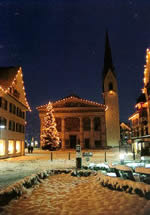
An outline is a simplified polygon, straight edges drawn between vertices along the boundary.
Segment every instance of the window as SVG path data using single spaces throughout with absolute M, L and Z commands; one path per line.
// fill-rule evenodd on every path
M 19 125 L 19 131 L 21 134 L 21 127 L 22 127 L 20 123 Z
M 16 115 L 19 116 L 19 108 L 17 107 Z
M 22 152 L 21 151 L 21 141 L 16 141 L 16 153 Z
M 109 91 L 113 90 L 113 85 L 111 81 L 109 84 Z
M 7 110 L 7 106 L 8 104 L 7 100 L 4 100 L 4 109 Z
M 0 125 L 4 127 L 5 130 L 7 127 L 7 119 L 3 117 L 0 117 Z
M 4 155 L 5 153 L 5 141 L 4 140 L 0 140 L 0 156 Z
M 16 114 L 16 107 L 17 106 L 13 105 L 13 114 Z
M 144 129 L 142 127 L 141 132 L 141 136 L 144 136 Z
M 16 127 L 15 122 L 10 120 L 9 123 L 9 130 L 14 131 L 16 131 Z
M 8 104 L 7 100 L 3 99 L 5 98 L 0 97 L 0 107 L 6 110 L 7 110 L 7 104 Z
M 26 132 L 25 131 L 25 128 L 23 124 L 22 126 L 22 133 Z
M 14 148 L 14 141 L 10 140 L 8 142 L 8 154 L 13 154 Z
M 17 122 L 16 124 L 16 132 L 18 132 L 19 131 L 18 124 Z
M 12 121 L 10 119 L 9 124 L 9 130 L 11 130 L 11 125 Z
M 14 120 L 12 126 L 13 124 L 12 129 L 14 132 L 15 130 L 15 123 Z
M 10 103 L 9 106 L 9 112 L 12 113 L 12 103 Z
M 22 117 L 22 112 L 20 108 L 19 111 L 19 117 Z
M 25 112 L 22 112 L 22 118 L 25 119 Z

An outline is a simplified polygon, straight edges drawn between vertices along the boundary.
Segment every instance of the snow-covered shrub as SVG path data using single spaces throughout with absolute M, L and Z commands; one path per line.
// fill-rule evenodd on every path
M 128 193 L 137 194 L 140 196 L 145 197 L 145 198 L 150 200 L 150 185 L 146 184 L 145 184 L 142 182 L 137 182 L 129 180 L 125 180 L 117 177 L 112 177 L 104 175 L 99 173 L 98 177 L 99 177 L 100 184 L 105 187 L 109 187 L 107 188 L 114 190 L 123 191 Z
M 34 174 L 30 176 L 28 176 L 21 180 L 17 182 L 16 183 L 9 186 L 5 189 L 0 192 L 0 206 L 3 206 L 7 204 L 13 199 L 20 197 L 22 194 L 26 192 L 26 189 L 28 189 L 42 182 L 43 180 L 44 179 L 51 175 L 64 173 L 67 174 L 71 172 L 71 170 L 70 170 L 64 169 L 66 170 L 45 170 L 36 174 Z
M 91 171 L 85 170 L 80 170 L 76 171 L 72 171 L 71 173 L 71 176 L 80 177 L 87 177 L 91 175 L 93 173 Z

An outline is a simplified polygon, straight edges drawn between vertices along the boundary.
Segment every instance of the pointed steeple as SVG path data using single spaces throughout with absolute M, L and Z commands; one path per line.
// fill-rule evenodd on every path
M 105 48 L 104 61 L 103 76 L 103 82 L 109 70 L 111 70 L 115 77 L 116 77 L 114 70 L 113 62 L 112 61 L 112 57 L 110 44 L 108 35 L 108 31 L 106 31 L 105 42 Z

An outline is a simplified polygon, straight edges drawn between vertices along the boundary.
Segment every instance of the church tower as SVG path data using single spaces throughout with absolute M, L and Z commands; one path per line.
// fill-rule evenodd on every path
M 104 104 L 107 106 L 107 109 L 105 113 L 106 125 L 106 132 L 107 146 L 113 146 L 111 147 L 118 146 L 119 146 L 120 136 L 120 129 L 119 110 L 118 95 L 118 91 L 117 80 L 112 61 L 111 49 L 108 36 L 108 32 L 106 32 L 105 48 L 104 61 L 104 66 L 102 75 L 103 87 Z

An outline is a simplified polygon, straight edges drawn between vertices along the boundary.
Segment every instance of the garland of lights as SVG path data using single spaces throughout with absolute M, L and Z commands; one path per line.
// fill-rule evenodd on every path
M 108 106 L 101 104 L 100 104 L 96 102 L 91 101 L 84 99 L 80 99 L 82 98 L 78 99 L 79 100 L 83 102 L 86 102 L 88 104 L 95 104 L 104 108 L 105 108 L 105 112 L 106 110 L 107 112 Z M 68 98 L 61 99 L 55 102 L 53 102 L 53 105 L 58 103 L 61 102 L 66 101 L 73 98 L 77 98 L 73 96 L 72 96 Z M 44 108 L 46 108 L 48 104 L 44 104 L 46 105 L 42 105 L 38 107 L 37 108 L 37 109 Z
M 31 110 L 31 109 L 27 100 L 26 95 L 24 84 L 23 77 L 22 69 L 20 66 L 19 69 L 14 79 L 13 80 L 11 85 L 5 90 L 0 86 L 0 90 L 4 93 L 7 94 L 8 92 L 9 94 L 10 88 L 14 87 L 16 79 L 18 78 L 18 75 L 21 75 L 23 88 L 22 88 L 24 93 L 26 106 L 30 112 Z
M 150 70 L 150 49 L 147 48 L 146 53 L 146 65 L 144 65 L 144 76 L 143 80 L 144 84 L 144 88 L 142 88 L 142 93 L 145 94 L 146 94 L 147 90 L 146 87 L 149 82 L 150 76 L 149 78 Z M 141 103 L 136 104 L 135 107 L 136 108 L 139 110 L 140 109 L 143 107 L 147 107 L 148 106 L 148 102 L 144 102 L 144 103 L 141 104 Z M 129 117 L 129 120 L 133 120 L 134 118 L 139 117 L 139 111 L 137 111 Z

